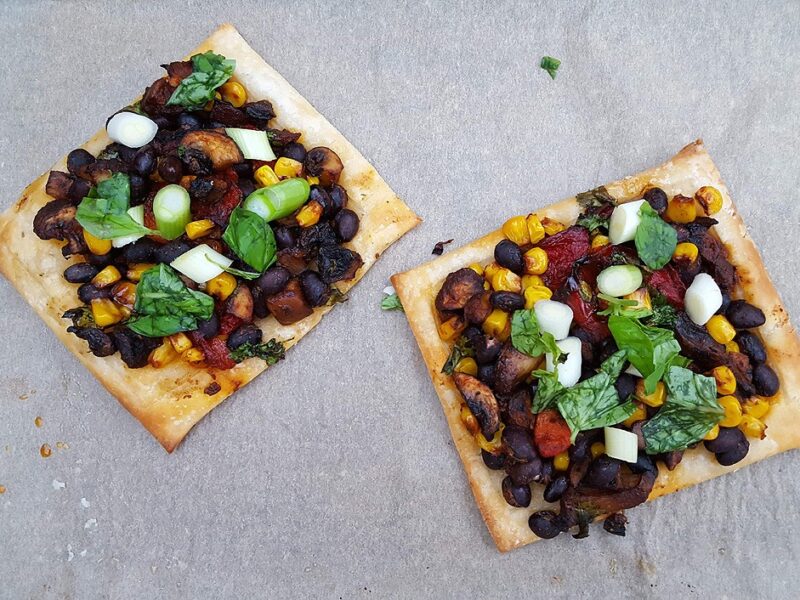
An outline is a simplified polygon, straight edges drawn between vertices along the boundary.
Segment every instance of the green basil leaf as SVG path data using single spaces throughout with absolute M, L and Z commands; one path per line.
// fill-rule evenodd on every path
M 639 257 L 650 269 L 659 269 L 665 266 L 671 258 L 677 245 L 677 233 L 673 227 L 666 223 L 648 203 L 644 202 L 641 206 L 639 213 L 641 220 L 635 235 L 635 243 Z
M 213 99 L 215 90 L 226 82 L 232 75 L 236 66 L 236 61 L 215 53 L 208 51 L 202 54 L 198 54 L 191 57 L 193 68 L 192 74 L 182 80 L 168 101 L 166 105 L 181 105 L 193 111 L 204 107 L 206 103 Z
M 222 238 L 236 255 L 244 262 L 257 271 L 256 277 L 276 261 L 277 253 L 277 246 L 273 231 L 269 225 L 261 216 L 237 206 L 232 212 L 227 226 Z
M 397 294 L 393 293 L 384 297 L 381 302 L 381 309 L 387 311 L 399 310 L 404 312 L 404 310 L 400 300 Z
M 654 298 L 652 313 L 646 324 L 652 327 L 663 327 L 671 329 L 674 328 L 677 318 L 677 311 L 670 305 L 666 303 L 662 304 L 657 304 Z
M 558 381 L 557 367 L 555 371 L 537 370 L 531 374 L 538 378 L 538 383 L 536 393 L 533 401 L 531 411 L 535 414 L 554 406 L 558 397 L 566 388 Z
M 184 331 L 197 330 L 198 322 L 211 318 L 214 308 L 214 299 L 201 292 L 189 289 L 171 267 L 162 263 L 144 272 L 136 288 L 136 298 L 134 308 L 134 317 L 126 323 L 131 330 L 148 337 L 161 337 Z
M 515 311 L 512 317 L 511 332 L 512 345 L 518 350 L 533 357 L 538 357 L 545 353 L 553 354 L 553 363 L 557 364 L 561 355 L 561 351 L 551 333 L 541 331 L 533 309 Z
M 470 357 L 474 356 L 474 351 L 466 337 L 461 336 L 452 349 L 447 361 L 444 365 L 441 372 L 448 375 L 452 374 L 459 361 L 466 357 Z
M 607 308 L 596 313 L 601 316 L 618 315 L 625 316 L 639 319 L 650 316 L 652 311 L 645 308 L 632 308 L 640 304 L 635 300 L 615 297 L 602 293 L 598 293 L 597 297 L 607 302 Z
M 82 227 L 92 235 L 100 239 L 111 239 L 128 235 L 141 234 L 147 235 L 155 232 L 139 224 L 127 213 L 130 199 L 130 181 L 128 175 L 121 173 L 115 173 L 108 179 L 101 182 L 95 187 L 91 188 L 88 194 L 79 204 L 76 213 L 76 218 Z
M 667 388 L 667 401 L 657 413 L 645 423 L 642 429 L 648 454 L 655 454 L 683 449 L 701 440 L 712 427 L 720 422 L 724 416 L 724 409 L 720 406 L 716 396 L 716 384 L 713 378 L 697 374 L 685 368 L 672 365 L 663 379 Z
M 253 357 L 262 358 L 270 367 L 285 357 L 285 345 L 273 338 L 268 341 L 258 344 L 246 343 L 229 352 L 231 359 L 238 363 L 246 359 Z
M 577 220 L 576 224 L 584 227 L 592 233 L 602 228 L 607 230 L 609 221 L 609 218 L 604 218 L 596 214 L 583 214 Z
M 548 56 L 543 56 L 540 63 L 540 68 L 546 70 L 553 80 L 556 78 L 556 73 L 560 66 L 561 61 L 555 58 Z

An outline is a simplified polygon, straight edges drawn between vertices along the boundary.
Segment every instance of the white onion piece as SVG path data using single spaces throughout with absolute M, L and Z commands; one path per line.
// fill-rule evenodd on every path
M 557 345 L 566 356 L 566 361 L 557 365 L 557 370 L 558 380 L 564 387 L 570 387 L 576 384 L 579 380 L 581 375 L 582 363 L 581 342 L 579 338 L 573 336 L 565 338 L 556 342 Z M 555 367 L 552 353 L 545 353 L 545 360 L 546 370 L 553 372 Z
M 616 265 L 604 269 L 597 277 L 597 286 L 599 291 L 610 296 L 621 297 L 636 291 L 642 284 L 643 277 L 640 269 L 634 265 Z
M 618 205 L 613 211 L 609 221 L 609 238 L 611 243 L 615 245 L 633 240 L 641 219 L 639 215 L 639 211 L 645 200 L 638 200 Z
M 130 148 L 139 148 L 151 142 L 154 138 L 158 130 L 158 125 L 146 116 L 131 112 L 123 111 L 113 116 L 108 122 L 106 127 L 109 137 L 114 141 L 124 145 Z
M 638 459 L 638 439 L 636 434 L 626 430 L 610 427 L 604 427 L 605 448 L 605 452 L 607 456 L 630 463 L 636 463 Z
M 561 340 L 565 338 L 569 335 L 569 331 L 573 318 L 573 310 L 567 305 L 560 302 L 549 300 L 540 300 L 534 304 L 534 311 L 540 330 L 552 334 L 556 340 Z
M 686 313 L 695 324 L 700 325 L 704 325 L 716 312 L 722 306 L 722 294 L 720 288 L 711 276 L 705 273 L 699 273 L 694 279 L 685 294 L 684 301 Z
M 391 285 L 388 285 L 390 286 L 386 286 L 383 290 L 383 293 L 388 296 L 395 294 L 396 292 L 395 288 Z
M 191 279 L 197 283 L 204 283 L 219 275 L 224 271 L 223 267 L 227 268 L 232 264 L 232 260 L 214 250 L 205 244 L 201 244 L 180 255 L 170 263 L 170 266 Z
M 115 248 L 119 248 L 134 242 L 143 237 L 146 234 L 130 234 L 132 235 L 123 236 L 112 239 L 112 246 Z M 127 212 L 135 222 L 144 227 L 144 205 L 139 205 L 134 207 L 130 207 Z

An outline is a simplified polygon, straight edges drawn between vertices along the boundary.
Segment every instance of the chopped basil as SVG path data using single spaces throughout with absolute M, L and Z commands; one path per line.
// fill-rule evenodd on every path
M 545 353 L 552 353 L 554 365 L 559 362 L 561 351 L 557 345 L 554 337 L 551 333 L 541 331 L 533 309 L 515 311 L 512 317 L 511 330 L 511 341 L 515 349 L 533 357 L 538 357 Z
M 667 303 L 658 304 L 657 299 L 653 299 L 653 305 L 652 314 L 647 320 L 647 325 L 654 327 L 663 327 L 671 329 L 674 327 L 677 319 L 677 310 Z
M 200 292 L 188 288 L 172 268 L 162 263 L 144 272 L 136 288 L 136 296 L 134 308 L 135 315 L 127 324 L 130 329 L 146 337 L 158 337 L 171 335 L 183 331 L 197 330 L 198 322 L 211 318 L 214 308 L 214 301 L 212 297 Z
M 272 264 L 276 259 L 277 246 L 272 228 L 262 217 L 238 206 L 232 212 L 227 226 L 222 238 L 239 258 L 258 272 L 256 277 Z
M 181 105 L 193 111 L 204 107 L 206 103 L 213 99 L 215 90 L 226 82 L 232 75 L 236 65 L 236 61 L 215 53 L 208 51 L 202 54 L 198 54 L 191 57 L 193 68 L 192 74 L 182 80 L 168 101 L 166 105 Z
M 607 230 L 609 219 L 600 216 L 596 214 L 583 214 L 577 220 L 576 224 L 584 227 L 592 233 L 602 228 Z
M 336 287 L 331 285 L 331 294 L 327 302 L 327 305 L 330 306 L 334 305 L 338 303 L 346 303 L 349 299 L 346 293 L 343 292 Z
M 635 300 L 616 297 L 601 293 L 598 293 L 597 297 L 603 300 L 609 305 L 605 309 L 596 313 L 602 316 L 617 315 L 640 319 L 652 315 L 652 310 L 645 308 L 635 308 L 639 303 Z
M 87 195 L 78 206 L 76 214 L 76 219 L 84 229 L 97 238 L 106 240 L 124 236 L 141 234 L 146 235 L 155 232 L 136 222 L 128 213 L 130 198 L 130 181 L 128 175 L 121 173 L 115 173 L 110 178 L 98 183 L 97 187 L 92 187 Z
M 229 352 L 231 359 L 238 363 L 246 359 L 253 357 L 261 358 L 270 366 L 275 364 L 284 358 L 285 354 L 285 348 L 283 343 L 273 338 L 266 342 L 256 344 L 250 343 L 246 343 Z
M 444 365 L 441 372 L 447 375 L 451 375 L 457 365 L 463 358 L 474 356 L 474 351 L 466 337 L 461 336 L 452 349 L 447 361 Z
M 80 328 L 91 327 L 96 327 L 96 325 L 93 314 L 90 307 L 88 305 L 84 305 L 75 308 L 69 309 L 62 314 L 62 318 L 69 319 L 72 321 L 73 325 Z
M 536 370 L 531 374 L 538 378 L 538 382 L 535 397 L 534 397 L 531 410 L 535 414 L 552 407 L 560 394 L 565 388 L 559 381 L 557 371 Z
M 718 424 L 725 414 L 716 397 L 716 384 L 713 378 L 697 374 L 685 368 L 672 366 L 667 372 L 664 378 L 668 393 L 666 402 L 654 416 L 646 422 L 642 429 L 648 454 L 656 454 L 683 449 L 701 440 L 714 425 Z
M 381 309 L 387 311 L 391 311 L 395 310 L 404 311 L 403 307 L 399 298 L 397 294 L 394 293 L 389 295 L 385 296 L 381 302 Z
M 639 213 L 641 220 L 635 235 L 635 243 L 638 255 L 642 262 L 650 268 L 655 270 L 664 267 L 670 260 L 677 245 L 677 233 L 673 227 L 666 223 L 648 203 L 644 202 L 641 206 Z
M 552 79 L 556 79 L 556 73 L 560 66 L 561 61 L 555 58 L 549 56 L 545 56 L 541 58 L 540 66 L 541 68 L 548 72 L 548 73 Z

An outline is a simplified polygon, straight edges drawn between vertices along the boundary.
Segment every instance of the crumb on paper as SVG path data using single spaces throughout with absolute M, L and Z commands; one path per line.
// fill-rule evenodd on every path
M 87 550 L 85 549 L 81 551 L 80 554 L 81 557 L 85 557 L 87 554 Z
M 84 497 L 83 496 L 80 500 L 80 503 L 83 508 L 89 508 L 91 505 L 89 501 Z
M 59 449 L 69 449 L 69 447 L 68 443 L 60 441 L 59 440 L 56 444 L 56 447 Z
M 56 490 L 64 489 L 66 486 L 65 482 L 60 481 L 56 479 L 53 479 L 52 484 L 53 489 Z
M 84 525 L 84 529 L 89 529 L 96 528 L 97 526 L 97 521 L 95 518 L 91 518 L 86 521 Z
M 74 557 L 74 554 L 72 550 L 72 546 L 71 544 L 67 544 L 67 558 L 68 562 L 72 561 Z

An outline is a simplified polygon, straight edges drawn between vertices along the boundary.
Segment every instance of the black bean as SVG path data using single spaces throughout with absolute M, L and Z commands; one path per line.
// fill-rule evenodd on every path
M 472 347 L 479 343 L 484 334 L 480 328 L 474 325 L 469 325 L 463 332 L 462 334 L 469 342 Z
M 140 335 L 125 327 L 113 331 L 111 335 L 122 359 L 129 368 L 140 368 L 148 365 L 148 354 L 162 342 L 159 338 L 148 338 Z
M 233 165 L 232 169 L 233 168 L 239 178 L 253 178 L 253 169 L 251 163 L 247 162 L 244 162 Z
M 189 113 L 184 112 L 179 114 L 177 118 L 177 123 L 180 129 L 188 131 L 191 130 L 202 129 L 202 121 L 198 117 L 194 115 Z
M 85 327 L 69 326 L 66 331 L 74 334 L 78 337 L 87 341 L 90 351 L 96 356 L 103 357 L 112 355 L 116 350 L 115 344 L 111 337 L 100 329 L 93 327 Z
M 554 469 L 552 459 L 542 459 L 542 474 L 540 482 L 541 483 L 546 486 L 550 483 L 553 477 Z
M 285 249 L 294 247 L 297 241 L 297 237 L 291 228 L 287 227 L 277 227 L 274 232 L 278 249 Z
M 98 267 L 102 268 L 110 264 L 114 257 L 113 253 L 109 253 L 104 255 L 96 255 L 91 253 L 85 255 L 86 262 Z
M 637 462 L 628 465 L 629 469 L 634 473 L 639 474 L 646 472 L 650 472 L 658 474 L 658 470 L 657 466 L 650 456 L 640 451 L 637 457 Z
M 736 447 L 740 443 L 746 439 L 742 431 L 735 427 L 727 428 L 721 426 L 718 436 L 713 440 L 704 442 L 704 445 L 707 450 L 716 454 L 728 452 Z
M 306 156 L 306 151 L 302 144 L 295 142 L 290 142 L 284 146 L 280 152 L 281 156 L 303 163 Z
M 265 295 L 259 286 L 254 282 L 250 282 L 249 287 L 253 300 L 253 311 L 254 317 L 259 319 L 267 317 L 269 314 L 269 310 L 266 305 L 265 299 L 266 301 Z
M 64 278 L 71 283 L 87 283 L 100 271 L 94 266 L 85 262 L 71 265 L 64 272 Z
M 521 248 L 516 244 L 510 240 L 504 239 L 496 245 L 494 252 L 494 256 L 497 263 L 506 268 L 518 274 L 522 274 L 524 270 L 524 260 Z
M 531 491 L 529 485 L 515 485 L 510 477 L 505 477 L 502 482 L 502 493 L 507 503 L 512 506 L 521 508 L 529 506 L 531 501 Z
M 513 425 L 508 425 L 503 431 L 502 438 L 503 442 L 513 458 L 522 461 L 530 461 L 538 457 L 538 455 L 534 447 L 531 432 L 527 429 Z
M 159 245 L 150 238 L 144 237 L 131 244 L 126 245 L 122 251 L 122 258 L 127 263 L 144 263 L 149 262 L 153 259 L 155 251 Z
M 521 294 L 505 291 L 498 292 L 493 292 L 490 297 L 490 301 L 493 307 L 511 313 L 515 311 L 524 309 L 525 303 L 525 299 Z
M 152 149 L 148 148 L 139 151 L 134 158 L 133 165 L 134 170 L 141 175 L 147 177 L 155 170 L 157 163 L 155 153 Z
M 81 168 L 96 161 L 95 157 L 85 149 L 79 148 L 70 152 L 67 157 L 67 168 L 70 173 L 77 176 Z
M 230 350 L 234 350 L 245 344 L 251 344 L 256 345 L 262 342 L 263 333 L 260 328 L 253 324 L 246 324 L 233 331 L 229 336 L 226 342 L 227 346 Z
M 213 164 L 210 157 L 201 150 L 197 148 L 189 147 L 185 147 L 180 157 L 185 169 L 190 173 L 194 175 L 203 176 L 210 175 L 213 169 Z
M 220 325 L 218 316 L 214 312 L 209 319 L 204 321 L 198 321 L 198 326 L 197 331 L 206 339 L 210 339 L 214 337 L 218 334 Z
M 551 481 L 544 490 L 544 499 L 548 502 L 558 502 L 568 486 L 568 479 L 566 475 L 560 475 Z
M 478 366 L 478 372 L 477 376 L 480 381 L 492 387 L 494 386 L 496 369 L 495 365 L 491 364 L 488 365 L 484 364 Z
M 348 203 L 348 195 L 345 189 L 341 186 L 334 183 L 328 191 L 331 198 L 335 206 L 335 211 L 337 212 L 345 208 Z
M 763 363 L 767 360 L 767 356 L 765 348 L 758 336 L 751 332 L 747 331 L 743 331 L 738 333 L 735 339 L 740 351 L 749 357 L 752 363 L 758 364 Z
M 174 240 L 157 248 L 154 252 L 153 255 L 156 262 L 168 264 L 175 260 L 178 257 L 191 249 L 191 246 L 185 242 L 178 240 Z
M 737 463 L 745 458 L 745 457 L 749 451 L 749 443 L 746 438 L 741 442 L 740 442 L 733 448 L 725 452 L 715 454 L 716 458 L 719 464 L 723 466 L 730 466 Z
M 147 195 L 149 188 L 149 179 L 138 174 L 133 173 L 129 175 L 131 201 L 140 199 Z
M 498 357 L 503 346 L 502 342 L 490 336 L 485 336 L 475 342 L 473 346 L 475 353 L 475 360 L 479 365 L 493 363 Z
M 242 193 L 245 198 L 255 191 L 256 187 L 254 181 L 248 178 L 240 178 L 238 184 L 238 186 Z
M 331 288 L 320 278 L 319 274 L 313 271 L 307 270 L 300 274 L 300 283 L 303 294 L 311 306 L 315 307 L 324 305 L 330 297 L 331 293 Z
M 291 278 L 291 273 L 286 269 L 279 265 L 275 265 L 263 273 L 255 282 L 261 289 L 266 297 L 281 292 L 286 286 Z
M 729 322 L 737 329 L 748 329 L 758 327 L 764 324 L 766 320 L 763 311 L 757 307 L 743 300 L 732 300 L 726 311 L 726 316 Z
M 662 189 L 655 187 L 651 187 L 644 193 L 643 197 L 648 203 L 657 213 L 661 214 L 667 209 L 668 199 L 666 194 Z
M 176 156 L 167 156 L 161 160 L 158 166 L 158 173 L 165 182 L 172 183 L 178 183 L 183 175 L 183 165 L 180 159 Z
M 766 397 L 771 397 L 778 393 L 780 387 L 780 383 L 776 373 L 772 368 L 763 363 L 757 365 L 753 370 L 753 383 L 758 395 Z
M 90 304 L 92 300 L 97 299 L 108 298 L 110 294 L 110 288 L 99 288 L 90 283 L 84 283 L 78 288 L 77 293 L 80 300 L 85 304 Z
M 595 488 L 606 489 L 613 487 L 619 474 L 621 466 L 618 460 L 605 456 L 600 456 L 592 462 L 586 475 L 583 481 L 588 485 Z
M 561 533 L 562 529 L 558 516 L 554 511 L 539 511 L 532 514 L 529 518 L 528 524 L 532 532 L 538 537 L 544 539 L 553 539 Z
M 721 296 L 722 294 L 722 302 L 719 309 L 717 310 L 715 314 L 720 314 L 724 315 L 729 307 L 731 302 L 731 298 L 729 292 L 722 291 Z M 681 271 L 682 274 L 688 270 L 685 269 Z M 692 276 L 692 279 L 696 274 L 695 272 Z
M 615 383 L 616 390 L 621 401 L 624 401 L 635 392 L 636 378 L 632 375 L 626 373 L 622 373 Z
M 323 218 L 329 219 L 333 217 L 336 211 L 334 204 L 327 191 L 319 185 L 311 185 L 309 196 L 309 201 L 316 201 L 323 209 Z
M 334 219 L 334 229 L 339 239 L 343 242 L 347 242 L 353 239 L 357 233 L 359 228 L 360 222 L 359 218 L 356 213 L 349 209 L 341 209 L 336 215 Z
M 527 485 L 533 482 L 541 481 L 542 475 L 542 461 L 538 457 L 528 462 L 519 462 L 509 467 L 507 471 L 514 484 L 520 486 Z
M 486 451 L 482 449 L 481 453 L 484 463 L 489 469 L 496 470 L 501 470 L 505 467 L 506 457 L 503 453 L 493 454 Z

